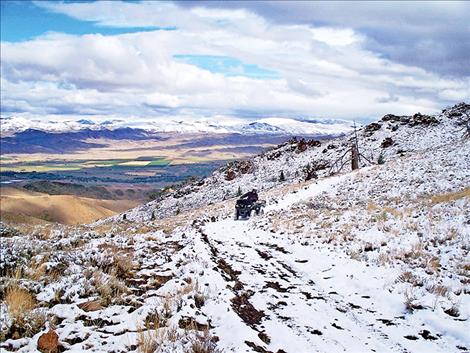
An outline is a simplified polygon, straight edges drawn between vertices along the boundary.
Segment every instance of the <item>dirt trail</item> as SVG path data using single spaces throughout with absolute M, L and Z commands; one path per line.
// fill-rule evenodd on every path
M 207 224 L 202 230 L 216 260 L 226 271 L 236 275 L 228 276 L 227 280 L 235 281 L 233 288 L 234 300 L 242 303 L 241 308 L 231 305 L 246 325 L 256 332 L 259 338 L 256 342 L 247 341 L 243 342 L 255 351 L 266 352 L 348 351 L 407 352 L 403 344 L 407 336 L 414 336 L 423 330 L 422 326 L 406 324 L 403 316 L 385 305 L 388 300 L 394 303 L 403 299 L 389 293 L 383 294 L 383 287 L 394 274 L 378 268 L 371 268 L 357 261 L 331 253 L 293 243 L 279 235 L 256 228 L 256 220 L 244 221 L 225 220 Z

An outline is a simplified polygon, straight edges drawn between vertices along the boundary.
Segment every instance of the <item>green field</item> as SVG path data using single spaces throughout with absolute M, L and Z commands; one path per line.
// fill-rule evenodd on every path
M 164 158 L 158 158 L 160 159 L 155 159 L 150 162 L 147 166 L 166 166 L 170 164 L 172 162 Z
M 1 167 L 1 171 L 26 172 L 32 172 L 71 171 L 98 167 L 102 168 L 111 167 L 131 167 L 135 168 L 158 167 L 164 167 L 170 164 L 171 161 L 161 157 L 138 157 L 140 158 L 128 159 L 96 160 L 83 160 L 73 161 L 73 163 L 68 163 L 62 160 L 54 160 L 45 162 L 41 164 L 36 162 L 22 163 L 4 163 Z M 2 161 L 7 161 L 12 159 L 2 157 Z

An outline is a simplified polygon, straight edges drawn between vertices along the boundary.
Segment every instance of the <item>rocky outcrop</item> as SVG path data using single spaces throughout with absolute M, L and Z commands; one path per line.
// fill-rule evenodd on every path
M 373 135 L 374 132 L 380 130 L 382 125 L 374 122 L 375 123 L 368 124 L 364 129 L 364 133 L 366 136 L 370 136 Z
M 389 137 L 386 138 L 382 141 L 381 146 L 383 148 L 387 148 L 393 145 L 394 143 L 393 139 Z
M 236 178 L 238 175 L 243 174 L 249 174 L 253 173 L 254 169 L 254 165 L 252 161 L 250 160 L 247 160 L 243 161 L 238 161 L 232 162 L 227 165 L 225 169 L 225 180 L 230 181 Z
M 381 121 L 386 122 L 396 122 L 402 125 L 416 126 L 421 125 L 427 126 L 428 125 L 436 125 L 440 122 L 433 116 L 423 114 L 419 113 L 419 112 L 411 116 L 399 116 L 391 114 L 388 114 L 382 117 Z M 365 130 L 367 132 L 367 126 Z M 368 125 L 375 124 L 373 123 Z

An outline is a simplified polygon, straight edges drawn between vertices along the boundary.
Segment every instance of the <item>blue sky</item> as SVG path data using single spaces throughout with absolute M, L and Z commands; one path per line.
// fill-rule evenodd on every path
M 78 35 L 98 33 L 104 35 L 113 35 L 161 29 L 173 29 L 171 28 L 145 27 L 123 27 L 125 28 L 101 26 L 95 21 L 88 21 L 78 20 L 66 15 L 50 11 L 37 5 L 31 1 L 25 1 L 1 1 L 1 40 L 4 41 L 16 42 L 29 40 L 49 32 L 57 32 L 69 34 Z
M 255 64 L 247 64 L 238 59 L 232 57 L 224 56 L 198 55 L 178 54 L 173 56 L 174 58 L 212 72 L 217 73 L 221 73 L 227 76 L 241 76 L 265 79 L 276 79 L 280 78 L 279 74 L 272 70 L 262 68 Z
M 105 26 L 96 21 L 87 21 L 81 20 L 37 6 L 38 2 L 30 1 L 1 1 L 1 41 L 18 42 L 30 40 L 50 32 L 55 32 L 76 35 L 92 34 L 113 35 L 161 30 L 176 30 L 176 27 L 169 27 L 147 26 L 139 27 L 125 26 L 121 27 L 115 26 Z M 173 56 L 177 59 L 215 73 L 220 73 L 229 76 L 242 76 L 268 79 L 279 78 L 278 74 L 274 71 L 262 68 L 255 64 L 245 63 L 236 58 L 224 56 L 179 54 Z M 92 1 L 68 1 L 68 3 L 92 3 Z
M 26 119 L 59 116 L 66 118 L 98 117 L 152 119 L 214 117 L 275 117 L 372 119 L 387 113 L 405 114 L 417 112 L 432 113 L 460 101 L 470 100 L 470 26 L 468 20 L 470 2 L 398 2 L 214 1 L 165 2 L 157 1 L 99 1 L 95 2 L 25 1 L 1 1 L 1 44 L 2 116 L 16 115 Z

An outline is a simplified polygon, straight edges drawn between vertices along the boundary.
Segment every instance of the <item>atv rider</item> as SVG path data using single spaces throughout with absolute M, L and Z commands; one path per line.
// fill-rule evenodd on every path
M 240 200 L 245 200 L 249 203 L 251 204 L 254 203 L 258 201 L 258 194 L 256 189 L 252 189 L 252 190 L 244 194 L 240 197 Z
M 261 208 L 265 205 L 265 201 L 259 201 L 257 190 L 253 188 L 253 190 L 244 194 L 237 200 L 235 208 L 236 209 L 235 216 L 235 220 L 238 220 L 240 217 L 245 219 L 250 217 L 254 211 L 258 215 L 262 212 Z

